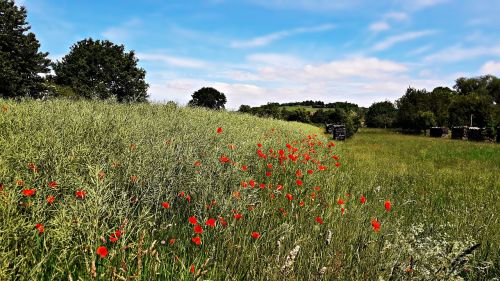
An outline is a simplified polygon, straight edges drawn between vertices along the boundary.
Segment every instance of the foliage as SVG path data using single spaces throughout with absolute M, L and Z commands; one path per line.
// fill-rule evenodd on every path
M 385 102 L 380 102 L 374 103 L 369 107 L 365 117 L 365 122 L 367 127 L 378 128 L 391 128 L 395 124 L 396 120 L 397 109 L 395 108 L 394 104 L 388 101 L 383 101 Z
M 39 75 L 49 72 L 48 66 L 50 62 L 47 58 L 48 53 L 39 52 L 40 45 L 33 32 L 29 32 L 30 28 L 26 20 L 27 14 L 25 7 L 17 7 L 12 0 L 0 0 L 0 97 L 7 98 L 14 98 L 25 97 L 40 98 L 44 96 L 44 91 L 43 78 Z
M 190 106 L 205 107 L 211 109 L 220 110 L 218 109 L 223 109 L 226 102 L 226 98 L 224 94 L 215 89 L 211 87 L 203 87 L 192 94 L 192 100 L 188 101 Z
M 474 93 L 455 97 L 452 101 L 449 108 L 449 126 L 470 126 L 470 118 L 472 114 L 472 126 L 484 127 L 492 124 L 492 98 L 488 95 L 484 95 Z
M 147 98 L 147 90 L 148 86 L 145 81 L 145 70 L 137 66 L 138 61 L 133 51 L 125 52 L 125 47 L 122 45 L 116 45 L 109 41 L 94 40 L 90 38 L 78 42 L 71 47 L 71 51 L 59 61 L 54 64 L 55 77 L 52 78 L 57 85 L 69 87 L 80 97 L 88 99 L 106 99 L 113 98 L 120 102 L 144 102 Z
M 490 96 L 497 104 L 500 103 L 500 79 L 492 75 L 487 75 L 483 76 L 468 78 L 462 77 L 457 79 L 454 88 L 459 95 L 468 95 L 474 93 L 480 95 Z

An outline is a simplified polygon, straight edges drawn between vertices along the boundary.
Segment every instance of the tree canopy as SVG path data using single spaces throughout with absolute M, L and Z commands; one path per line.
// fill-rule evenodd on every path
M 227 101 L 225 95 L 217 90 L 211 87 L 203 87 L 192 94 L 192 100 L 189 101 L 188 105 L 191 106 L 205 107 L 211 109 L 224 109 L 225 104 Z
M 378 102 L 374 103 L 369 107 L 365 117 L 365 123 L 367 127 L 380 128 L 391 128 L 395 124 L 396 120 L 397 109 L 395 108 L 394 104 L 388 101 Z
M 38 98 L 43 97 L 45 88 L 43 84 L 44 79 L 40 74 L 48 73 L 50 61 L 47 57 L 48 53 L 39 52 L 40 44 L 33 33 L 28 31 L 31 29 L 26 20 L 27 13 L 25 8 L 16 6 L 12 0 L 0 0 L 0 97 L 6 98 L 25 97 L 29 97 Z
M 69 54 L 63 57 L 61 61 L 55 63 L 54 68 L 55 75 L 54 80 L 56 84 L 70 87 L 78 96 L 89 99 L 103 99 L 114 98 L 120 102 L 137 102 L 146 101 L 148 85 L 145 81 L 145 70 L 137 66 L 138 61 L 133 51 L 126 52 L 124 45 L 116 45 L 109 41 L 94 40 L 90 38 L 78 42 L 72 46 Z

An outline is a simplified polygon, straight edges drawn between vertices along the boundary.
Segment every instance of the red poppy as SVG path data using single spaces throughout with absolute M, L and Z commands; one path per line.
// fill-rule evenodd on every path
M 188 218 L 189 223 L 193 224 L 194 225 L 198 224 L 197 218 L 194 216 L 192 216 Z
M 297 170 L 295 174 L 296 174 L 297 177 L 302 177 L 303 175 L 300 169 L 298 170 Z
M 319 217 L 319 216 L 315 218 L 315 221 L 319 223 L 319 224 L 323 224 L 324 223 L 321 217 Z
M 286 196 L 286 198 L 290 201 L 294 200 L 293 199 L 293 196 L 292 195 L 287 193 Z
M 257 239 L 260 237 L 260 233 L 258 232 L 252 232 L 251 234 L 252 238 Z
M 122 234 L 123 233 L 119 230 L 117 230 L 109 236 L 109 238 L 110 242 L 115 243 Z
M 365 204 L 366 202 L 366 198 L 362 195 L 360 199 L 361 204 Z
M 319 165 L 318 168 L 320 171 L 323 171 L 327 169 L 327 167 L 322 165 Z
M 380 231 L 380 229 L 381 225 L 379 221 L 375 219 L 372 219 L 371 223 L 374 230 L 376 232 Z
M 41 234 L 44 232 L 44 225 L 39 223 L 35 225 L 35 227 L 38 231 L 40 235 Z
M 341 165 L 341 163 L 340 162 L 336 162 L 335 165 L 336 167 L 340 167 Z
M 338 199 L 337 203 L 340 205 L 346 204 L 345 203 L 342 199 Z
M 191 196 L 190 195 L 186 195 L 185 197 L 189 204 L 191 201 Z
M 310 169 L 308 170 L 307 171 L 308 174 L 313 174 L 313 170 Z
M 49 187 L 52 188 L 56 188 L 58 185 L 59 184 L 55 181 L 50 181 L 48 184 Z
M 223 217 L 219 217 L 219 222 L 223 227 L 227 227 L 228 223 L 227 222 Z
M 332 158 L 336 160 L 339 160 L 341 158 L 339 156 L 335 155 L 333 155 Z
M 303 184 L 302 180 L 298 179 L 297 178 L 296 183 L 298 186 L 302 186 Z
M 391 209 L 391 203 L 388 199 L 387 202 L 386 200 L 384 204 L 386 211 L 390 211 Z
M 322 189 L 318 186 L 317 186 L 313 188 L 315 191 L 319 191 Z
M 36 194 L 36 189 L 32 188 L 34 189 L 26 189 L 22 190 L 22 192 L 23 196 L 30 197 Z
M 86 195 L 86 191 L 80 190 L 75 192 L 75 196 L 80 199 L 84 199 L 84 198 Z
M 270 163 L 268 163 L 267 166 L 268 169 L 272 169 L 273 167 L 274 166 Z
M 345 210 L 342 206 L 341 210 L 341 214 L 344 215 L 345 211 Z
M 222 133 L 222 128 L 220 127 L 218 127 L 216 131 L 217 133 L 218 134 Z
M 201 162 L 200 161 L 196 161 L 194 164 L 194 166 L 199 167 L 201 166 Z
M 248 186 L 247 182 L 242 181 L 241 184 L 242 187 L 245 188 Z
M 193 237 L 191 240 L 194 244 L 199 245 L 201 245 L 202 244 L 201 239 L 199 236 L 195 236 L 197 237 Z
M 162 202 L 161 204 L 163 208 L 167 209 L 171 207 L 170 206 L 169 202 Z
M 219 158 L 219 161 L 222 163 L 227 163 L 231 160 L 229 158 L 223 155 Z
M 238 220 L 242 218 L 242 214 L 238 213 L 236 213 L 235 215 L 234 213 L 234 217 L 237 221 Z
M 51 195 L 47 197 L 46 200 L 49 204 L 51 204 L 55 201 L 55 197 Z
M 203 229 L 202 226 L 197 224 L 197 225 L 194 226 L 193 230 L 194 232 L 199 234 L 203 233 Z
M 256 145 L 260 148 L 263 146 L 261 145 L 263 144 L 259 143 Z
M 101 258 L 105 258 L 108 254 L 109 253 L 107 248 L 104 246 L 99 246 L 97 249 L 96 254 L 100 256 Z
M 242 171 L 247 171 L 248 167 L 249 166 L 244 165 L 241 167 Z
M 253 179 L 249 181 L 249 184 L 253 189 L 255 185 L 255 182 Z
M 273 174 L 269 171 L 266 171 L 265 175 L 268 177 L 269 177 Z
M 206 221 L 205 225 L 212 227 L 215 227 L 216 221 L 214 218 L 210 218 Z
M 195 267 L 193 263 L 190 267 L 190 272 L 194 274 L 195 272 Z
M 303 207 L 305 205 L 304 201 L 300 201 L 299 204 L 300 207 Z
M 175 238 L 171 238 L 169 241 L 169 244 L 172 245 L 175 243 L 176 239 Z
M 177 195 L 180 197 L 184 197 L 185 196 L 185 192 L 183 191 L 182 191 Z

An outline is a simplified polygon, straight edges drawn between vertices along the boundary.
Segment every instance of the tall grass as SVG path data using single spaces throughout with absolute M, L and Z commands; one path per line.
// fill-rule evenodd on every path
M 264 119 L 239 114 L 182 108 L 171 105 L 122 105 L 110 103 L 53 101 L 16 103 L 2 100 L 3 109 L 0 113 L 0 199 L 0 279 L 37 280 L 80 279 L 125 280 L 129 279 L 152 280 L 273 280 L 283 278 L 290 280 L 339 279 L 343 280 L 463 278 L 474 280 L 491 278 L 499 274 L 498 206 L 500 174 L 500 149 L 494 145 L 400 136 L 383 131 L 365 130 L 347 142 L 328 147 L 329 140 L 318 128 L 303 124 Z M 205 231 L 197 235 L 187 219 L 194 215 Z M 98 246 L 106 246 L 110 254 L 103 258 L 95 254 Z M 374 218 L 381 222 L 381 231 L 375 232 L 370 223 Z M 33 197 L 22 196 L 22 189 L 37 188 Z M 110 242 L 110 237 L 118 228 L 123 233 L 115 243 Z M 205 225 L 208 218 L 218 219 L 215 228 Z M 280 165 L 278 152 L 282 148 L 287 159 Z M 383 209 L 386 199 L 393 203 L 390 212 Z M 190 239 L 199 235 L 203 244 L 195 245 Z M 81 190 L 87 193 L 83 199 L 76 198 L 75 192 Z M 334 155 L 340 156 L 341 167 L 336 167 Z M 289 160 L 288 153 L 300 156 L 297 161 Z M 34 226 L 39 223 L 45 226 L 42 234 Z M 258 143 L 266 159 L 257 155 Z M 48 204 L 47 196 L 55 196 L 54 203 Z M 364 205 L 358 199 L 363 195 L 368 199 Z M 251 232 L 259 232 L 260 238 L 252 238 Z M 467 253 L 467 249 L 480 243 L 479 247 Z M 51 181 L 57 182 L 57 188 L 48 187 Z M 243 215 L 239 221 L 233 217 L 235 213 Z M 304 175 L 298 178 L 296 172 L 299 168 Z M 253 189 L 249 184 L 251 179 L 257 183 Z M 226 156 L 230 162 L 223 163 L 221 156 Z M 169 203 L 169 209 L 162 207 L 163 201 Z M 310 160 L 303 159 L 305 152 L 311 156 Z M 229 224 L 223 227 L 220 216 Z M 295 153 L 285 145 L 299 149 Z

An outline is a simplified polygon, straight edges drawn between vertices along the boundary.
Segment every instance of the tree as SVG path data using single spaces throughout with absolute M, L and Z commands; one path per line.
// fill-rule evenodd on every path
M 462 77 L 457 79 L 454 88 L 458 94 L 463 95 L 468 95 L 474 93 L 481 95 L 487 95 L 491 96 L 496 103 L 500 103 L 500 79 L 492 75 L 486 75 L 477 77 L 467 78 Z
M 247 113 L 251 113 L 252 109 L 249 105 L 241 105 L 239 108 L 238 112 Z
M 392 127 L 396 120 L 397 111 L 393 103 L 387 101 L 382 102 L 374 103 L 368 108 L 365 118 L 366 125 L 369 127 L 380 128 L 388 128 Z
M 55 75 L 54 80 L 58 85 L 71 87 L 78 96 L 89 99 L 103 99 L 114 98 L 120 102 L 142 102 L 147 100 L 147 93 L 148 85 L 145 81 L 145 70 L 137 66 L 138 61 L 133 51 L 125 52 L 124 45 L 116 45 L 109 41 L 94 40 L 90 38 L 78 42 L 72 46 L 69 54 L 63 57 L 62 61 L 55 63 L 54 68 Z
M 309 112 L 304 108 L 302 107 L 295 109 L 288 112 L 286 118 L 287 121 L 295 121 L 305 123 L 309 123 L 311 120 Z
M 430 98 L 430 94 L 424 89 L 421 90 L 410 87 L 402 97 L 396 101 L 397 109 L 398 109 L 397 116 L 397 123 L 402 129 L 407 130 L 411 130 L 420 131 L 420 126 L 417 125 L 417 120 L 419 117 L 419 112 L 429 111 L 431 101 Z
M 38 98 L 43 97 L 45 88 L 43 84 L 44 78 L 39 75 L 49 72 L 48 68 L 50 61 L 47 57 L 48 53 L 39 52 L 40 44 L 33 33 L 28 31 L 31 29 L 26 20 L 27 12 L 25 8 L 16 6 L 12 0 L 0 0 L 0 97 L 4 98 L 25 97 L 29 97 Z
M 492 124 L 492 112 L 493 108 L 491 96 L 473 93 L 465 96 L 457 96 L 453 98 L 449 108 L 449 126 L 469 126 L 471 116 L 472 114 L 472 126 L 483 127 L 494 124 Z
M 205 107 L 211 109 L 223 109 L 226 102 L 226 98 L 224 94 L 215 89 L 211 87 L 203 87 L 192 94 L 192 100 L 189 101 L 188 106 L 194 106 Z
M 449 114 L 448 110 L 452 99 L 456 92 L 447 87 L 436 87 L 433 91 L 429 93 L 429 106 L 428 110 L 432 112 L 434 116 L 436 125 L 441 126 L 445 126 L 448 124 Z

